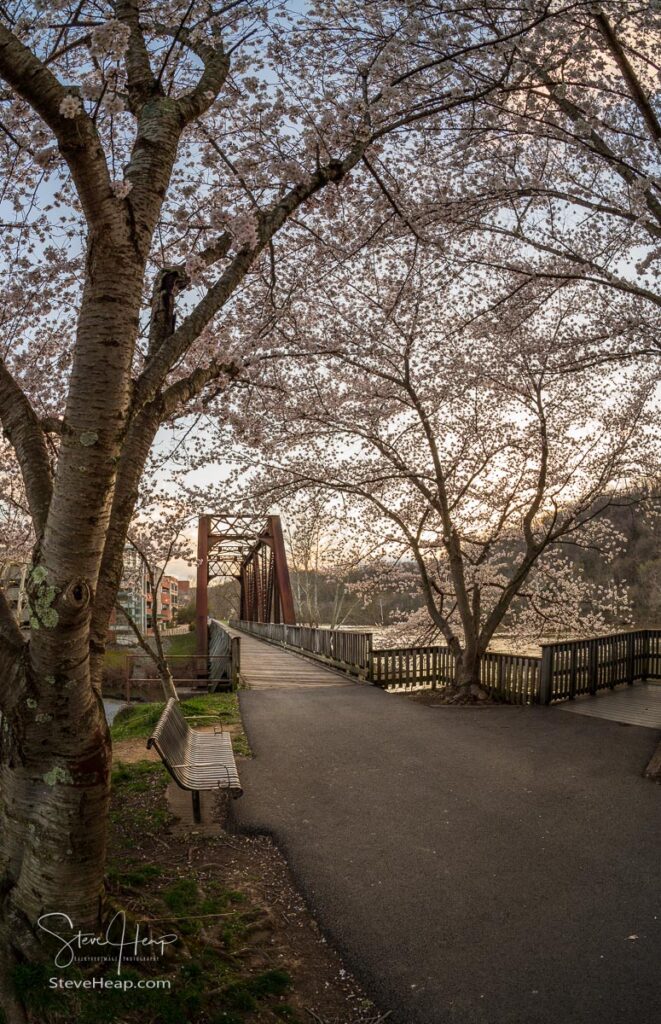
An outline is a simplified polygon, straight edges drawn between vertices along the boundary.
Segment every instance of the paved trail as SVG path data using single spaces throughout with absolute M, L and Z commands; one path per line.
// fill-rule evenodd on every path
M 428 708 L 326 672 L 325 685 L 298 684 L 294 656 L 281 652 L 276 686 L 241 692 L 241 708 L 255 758 L 241 767 L 245 796 L 233 807 L 241 826 L 271 831 L 285 851 L 300 886 L 323 928 L 382 1009 L 393 1009 L 392 1024 L 653 1024 L 661 1019 L 661 788 L 639 776 L 658 739 L 656 732 L 543 708 Z M 252 647 L 250 685 L 258 685 L 260 642 L 242 637 L 244 647 Z

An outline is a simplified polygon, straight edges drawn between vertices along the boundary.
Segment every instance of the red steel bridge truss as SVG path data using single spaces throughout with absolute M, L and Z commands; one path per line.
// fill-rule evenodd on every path
M 219 513 L 200 516 L 198 535 L 196 607 L 198 648 L 197 653 L 204 656 L 207 652 L 208 585 L 211 580 L 222 578 L 234 578 L 240 583 L 240 620 L 248 621 L 296 624 L 294 605 L 280 518 L 276 515 L 269 515 L 266 520 L 252 516 Z

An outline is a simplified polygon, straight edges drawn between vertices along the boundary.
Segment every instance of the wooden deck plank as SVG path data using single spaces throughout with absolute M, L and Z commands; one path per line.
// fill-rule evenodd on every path
M 356 685 L 355 681 L 338 671 L 324 666 L 316 661 L 286 650 L 237 630 L 223 626 L 231 636 L 240 636 L 240 674 L 245 686 L 250 689 L 314 688 L 319 687 Z
M 573 713 L 610 720 L 627 724 L 657 729 L 661 729 L 661 685 L 653 683 L 638 683 L 634 686 L 600 691 L 596 694 L 580 696 L 571 701 L 567 701 L 553 705 L 557 709 Z

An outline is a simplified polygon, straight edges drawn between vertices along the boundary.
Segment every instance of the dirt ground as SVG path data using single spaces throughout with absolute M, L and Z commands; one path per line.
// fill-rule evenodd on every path
M 378 1024 L 390 1015 L 375 1008 L 326 941 L 295 888 L 285 860 L 268 836 L 234 834 L 229 823 L 227 797 L 202 793 L 202 824 L 196 825 L 192 818 L 190 796 L 169 780 L 153 751 L 146 751 L 144 739 L 117 741 L 114 750 L 115 774 L 110 855 L 110 891 L 132 915 L 183 933 L 177 972 L 183 978 L 182 964 L 192 960 L 203 966 L 196 985 L 207 993 L 196 1013 L 181 1017 L 188 1024 L 253 1024 L 286 1020 L 294 1024 Z

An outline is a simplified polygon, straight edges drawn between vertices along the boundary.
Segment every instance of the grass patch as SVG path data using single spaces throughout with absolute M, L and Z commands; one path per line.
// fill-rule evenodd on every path
M 178 634 L 167 639 L 165 643 L 165 652 L 166 656 L 191 656 L 196 654 L 196 633 L 193 631 L 183 634 Z
M 53 975 L 53 965 L 34 966 L 20 964 L 13 973 L 14 988 L 30 1012 L 30 1021 L 38 1020 L 44 1024 L 70 1024 L 74 1020 L 79 1024 L 116 1024 L 120 1022 L 142 1022 L 146 1024 L 179 1024 L 196 1021 L 202 1009 L 203 995 L 193 984 L 173 985 L 171 989 L 155 990 L 132 988 L 129 993 L 110 989 L 85 991 L 81 989 L 65 991 L 49 989 L 49 977 Z M 104 976 L 98 970 L 92 974 L 72 966 L 62 975 L 69 981 L 82 984 L 93 976 Z M 122 970 L 122 980 L 136 984 L 144 977 L 144 973 L 127 967 Z M 112 977 L 112 970 L 105 977 Z
M 35 1007 L 42 1021 L 54 1024 L 75 1019 L 80 1024 L 116 1024 L 118 1020 L 146 1024 L 252 1024 L 281 1021 L 303 1024 L 302 1018 L 284 1000 L 293 983 L 287 970 L 245 963 L 242 954 L 254 928 L 263 920 L 266 911 L 244 892 L 227 886 L 220 875 L 209 875 L 207 864 L 200 876 L 180 857 L 172 857 L 168 850 L 168 829 L 154 823 L 159 810 L 165 806 L 164 788 L 169 776 L 158 762 L 118 764 L 113 771 L 113 804 L 111 818 L 117 839 L 112 843 L 108 874 L 113 903 L 126 908 L 128 921 L 155 918 L 152 928 L 156 933 L 174 933 L 180 937 L 170 956 L 154 964 L 126 965 L 121 974 L 125 978 L 171 977 L 172 989 L 161 991 L 132 989 L 129 996 L 111 991 L 66 994 L 68 1014 L 58 1018 L 55 1004 L 47 999 Z M 138 841 L 133 850 L 132 837 L 141 837 L 141 822 L 148 817 L 151 822 L 149 842 Z M 29 1002 L 36 978 L 23 978 L 23 989 Z M 194 698 L 195 710 L 206 709 L 209 698 Z M 58 1009 L 62 1013 L 62 995 L 58 992 Z
M 183 916 L 197 904 L 198 888 L 196 881 L 192 878 L 184 878 L 179 880 L 163 891 L 163 899 L 167 906 L 178 916 Z
M 129 834 L 139 835 L 157 830 L 170 824 L 173 819 L 165 801 L 165 790 L 170 777 L 160 761 L 142 761 L 132 764 L 117 763 L 113 766 L 112 777 L 113 800 L 109 814 L 111 824 L 115 827 L 124 829 Z M 156 800 L 149 799 L 152 795 L 156 796 Z
M 202 716 L 211 714 L 218 715 L 220 720 L 227 725 L 240 723 L 241 719 L 237 693 L 219 693 L 217 694 L 209 694 L 193 697 L 182 702 L 182 708 L 186 717 L 195 719 L 196 715 Z
M 56 1012 L 61 1002 L 61 996 L 49 988 L 48 981 L 49 976 L 52 972 L 51 966 L 47 964 L 36 964 L 20 963 L 14 968 L 12 978 L 14 989 L 19 998 L 36 1014 L 40 1016 L 46 1016 L 53 1012 Z
M 133 738 L 149 738 L 164 708 L 164 702 L 137 704 L 120 709 L 115 718 L 111 727 L 111 736 L 115 741 Z
M 226 949 L 231 950 L 237 941 L 245 934 L 248 923 L 241 910 L 236 908 L 246 900 L 242 893 L 226 889 L 219 883 L 206 883 L 204 893 L 200 891 L 197 881 L 191 877 L 179 878 L 161 890 L 160 898 L 172 913 L 182 934 L 187 935 L 196 935 L 209 919 L 213 918 Z
M 126 869 L 120 870 L 111 866 L 108 872 L 108 877 L 112 883 L 121 885 L 136 889 L 144 887 L 163 875 L 163 870 L 160 866 L 152 864 L 137 862 L 134 867 L 127 865 Z
M 112 780 L 113 787 L 123 787 L 125 791 L 137 793 L 146 792 L 153 788 L 155 783 L 161 783 L 167 779 L 165 768 L 159 763 L 145 760 L 132 764 L 126 764 L 119 762 L 113 767 Z
M 227 1006 L 229 1011 L 235 1011 L 254 1012 L 259 1010 L 261 1002 L 269 996 L 279 997 L 285 994 L 291 987 L 291 978 L 287 971 L 279 969 L 274 969 L 262 973 L 250 979 L 235 981 L 225 986 L 221 994 L 221 1002 Z M 224 1017 L 220 1016 L 217 1020 L 222 1021 Z
M 192 727 L 212 724 L 241 725 L 241 719 L 237 693 L 220 693 L 196 696 L 182 702 L 182 710 Z M 116 716 L 111 729 L 113 741 L 141 738 L 147 739 L 151 735 L 164 707 L 163 702 L 134 705 L 122 709 Z M 250 750 L 244 732 L 240 729 L 233 732 L 232 740 L 235 753 L 244 756 L 250 756 Z M 217 716 L 213 719 L 204 716 Z

